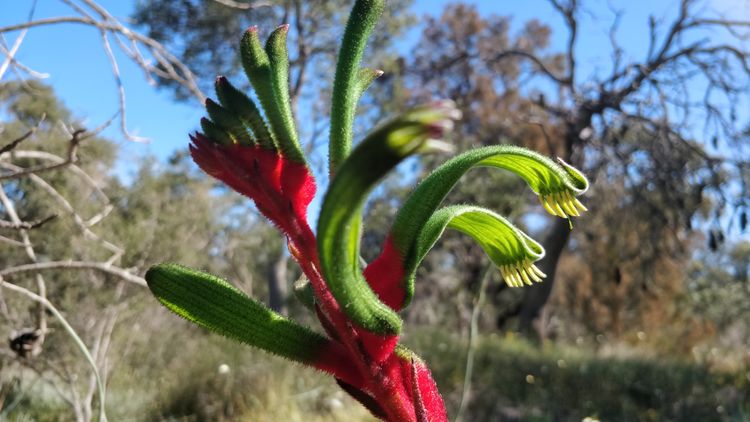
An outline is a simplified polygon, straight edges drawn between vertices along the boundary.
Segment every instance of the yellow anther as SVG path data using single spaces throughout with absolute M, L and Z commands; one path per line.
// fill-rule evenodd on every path
M 557 214 L 552 208 L 549 204 L 544 196 L 540 195 L 539 194 L 539 198 L 540 202 L 548 213 L 556 216 Z
M 557 211 L 557 215 L 563 218 L 567 218 L 568 216 L 557 201 L 550 194 L 551 203 L 552 207 Z
M 561 194 L 561 199 L 560 203 L 564 210 L 566 211 L 568 215 L 577 216 L 575 217 L 580 216 L 580 213 L 576 210 L 571 201 L 566 198 L 563 198 Z
M 542 278 L 546 278 L 547 276 L 546 274 L 542 272 L 539 268 L 534 265 L 531 265 L 530 268 L 538 277 Z
M 574 205 L 583 212 L 584 212 L 588 211 L 587 207 L 586 207 L 574 196 L 568 192 L 567 191 L 569 198 L 570 196 L 571 201 L 573 204 Z
M 527 285 L 531 285 L 533 284 L 529 278 L 529 277 L 525 268 L 521 267 L 519 270 L 519 272 L 523 280 Z

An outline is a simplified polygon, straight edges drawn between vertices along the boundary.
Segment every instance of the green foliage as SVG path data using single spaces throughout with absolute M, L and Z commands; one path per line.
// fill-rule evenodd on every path
M 693 262 L 689 269 L 687 276 L 689 280 L 687 298 L 682 305 L 689 307 L 689 312 L 712 324 L 721 336 L 725 337 L 722 342 L 726 345 L 730 344 L 736 347 L 744 347 L 750 340 L 750 284 L 750 242 L 739 242 L 732 246 L 729 252 L 723 256 L 707 256 Z
M 426 255 L 447 228 L 455 229 L 468 235 L 478 242 L 494 264 L 500 269 L 507 284 L 512 287 L 519 287 L 525 284 L 531 285 L 533 281 L 540 282 L 545 275 L 532 264 L 544 256 L 544 250 L 542 246 L 513 225 L 505 218 L 489 210 L 475 206 L 461 205 L 455 205 L 438 210 L 429 218 L 416 241 L 415 262 L 407 271 L 407 277 L 413 280 L 416 274 L 416 266 Z
M 51 87 L 34 80 L 21 82 L 13 81 L 0 84 L 0 102 L 6 110 L 17 122 L 32 127 L 37 125 L 42 115 L 46 120 L 51 122 L 70 121 L 71 113 L 54 94 Z
M 524 421 L 582 420 L 587 417 L 603 420 L 627 420 L 650 421 L 673 420 L 743 420 L 747 415 L 746 403 L 750 400 L 750 380 L 746 377 L 750 368 L 733 373 L 712 370 L 702 365 L 664 358 L 600 356 L 579 347 L 569 348 L 547 344 L 541 347 L 519 339 L 488 336 L 479 340 L 476 351 L 471 400 L 467 407 L 466 420 L 502 420 L 506 418 Z M 406 341 L 431 362 L 438 383 L 445 393 L 448 407 L 456 410 L 462 386 L 465 357 L 465 343 L 447 332 L 426 329 Z

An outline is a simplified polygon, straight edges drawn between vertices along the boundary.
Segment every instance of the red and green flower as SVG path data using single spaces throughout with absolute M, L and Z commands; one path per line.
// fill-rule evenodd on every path
M 275 29 L 263 47 L 255 27 L 247 31 L 240 44 L 241 60 L 261 107 L 222 76 L 215 81 L 218 101 L 206 100 L 207 117 L 201 120 L 201 131 L 191 136 L 190 154 L 201 169 L 252 200 L 260 212 L 285 234 L 290 252 L 308 280 L 296 288 L 299 297 L 320 320 L 325 332 L 321 334 L 279 315 L 219 278 L 172 263 L 153 266 L 146 275 L 150 289 L 162 304 L 179 315 L 217 333 L 331 374 L 343 389 L 381 419 L 392 421 L 447 421 L 445 406 L 426 363 L 398 342 L 403 323 L 399 314 L 414 296 L 416 268 L 447 228 L 460 231 L 478 241 L 509 285 L 514 287 L 541 281 L 544 276 L 533 264 L 544 255 L 543 247 L 494 211 L 472 205 L 440 206 L 446 196 L 463 175 L 474 167 L 491 167 L 513 172 L 525 180 L 551 214 L 566 218 L 579 215 L 586 208 L 574 197 L 586 191 L 588 183 L 582 174 L 562 161 L 558 163 L 531 151 L 506 145 L 475 149 L 459 155 L 440 166 L 419 184 L 398 212 L 378 258 L 362 268 L 359 248 L 362 228 L 362 210 L 367 197 L 380 180 L 407 157 L 445 147 L 441 140 L 461 115 L 450 100 L 418 106 L 386 122 L 367 134 L 352 151 L 353 121 L 358 98 L 381 71 L 359 68 L 365 44 L 384 6 L 384 0 L 357 0 L 343 38 L 333 89 L 329 151 L 331 182 L 323 201 L 315 233 L 307 221 L 307 209 L 316 192 L 316 184 L 298 140 L 289 97 L 286 41 L 287 25 Z

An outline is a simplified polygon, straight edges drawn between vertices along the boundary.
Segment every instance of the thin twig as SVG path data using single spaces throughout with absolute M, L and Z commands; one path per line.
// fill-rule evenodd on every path
M 7 52 L 4 50 L 6 56 L 6 60 L 0 65 L 0 80 L 2 80 L 4 75 L 8 68 L 15 60 L 15 56 L 21 45 L 29 29 L 23 29 L 14 42 L 13 45 Z M 27 21 L 31 21 L 36 8 L 36 0 L 34 0 L 31 7 Z
M 37 175 L 41 173 L 59 169 L 77 161 L 77 150 L 82 139 L 82 135 L 85 133 L 85 129 L 79 129 L 74 132 L 72 137 L 68 142 L 67 158 L 63 162 L 47 165 L 34 166 L 6 174 L 0 174 L 0 181 L 20 178 L 31 175 Z
M 103 422 L 107 421 L 105 410 L 105 398 L 106 398 L 104 386 L 99 375 L 99 371 L 96 364 L 87 347 L 83 341 L 73 328 L 63 316 L 49 300 L 30 291 L 20 286 L 13 284 L 7 282 L 0 277 L 0 288 L 7 289 L 23 295 L 32 300 L 42 305 L 55 316 L 68 333 L 84 356 L 96 378 L 100 397 L 99 406 L 99 420 Z
M 145 279 L 131 273 L 127 270 L 122 268 L 98 262 L 80 261 L 74 261 L 57 261 L 41 262 L 10 267 L 0 270 L 0 277 L 7 277 L 15 274 L 28 272 L 37 273 L 44 271 L 66 269 L 93 270 L 118 277 L 123 280 L 143 287 L 147 286 Z
M 23 222 L 23 221 L 18 223 L 4 220 L 0 220 L 0 228 L 7 229 L 22 230 L 20 229 L 28 230 L 38 228 L 57 217 L 55 213 L 43 219 Z
M 7 152 L 11 151 L 16 148 L 19 144 L 30 137 L 36 131 L 36 127 L 30 130 L 18 138 L 5 145 L 0 148 L 0 155 Z
M 454 422 L 461 422 L 469 399 L 471 388 L 471 379 L 473 374 L 474 362 L 474 358 L 478 333 L 478 320 L 480 312 L 485 300 L 485 293 L 486 287 L 490 279 L 490 272 L 493 267 L 493 263 L 489 262 L 485 267 L 480 276 L 480 283 L 471 316 L 469 341 L 465 369 L 465 374 L 460 405 Z
M 17 224 L 22 223 L 17 213 L 13 201 L 7 195 L 4 187 L 0 183 L 0 203 L 4 208 L 12 223 Z M 40 345 L 44 342 L 47 331 L 47 325 L 46 314 L 41 303 L 37 310 L 37 328 L 39 335 L 38 341 Z M 36 263 L 38 261 L 36 253 L 32 244 L 27 230 L 23 229 L 19 229 L 19 231 L 24 247 L 27 256 L 31 261 Z M 44 279 L 41 274 L 36 274 L 35 277 L 38 292 L 40 297 L 46 300 L 46 284 Z

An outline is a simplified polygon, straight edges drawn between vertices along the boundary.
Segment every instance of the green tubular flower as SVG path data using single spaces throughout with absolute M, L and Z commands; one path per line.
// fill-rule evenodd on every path
M 329 157 L 330 173 L 334 174 L 350 153 L 353 137 L 353 126 L 357 103 L 361 95 L 370 83 L 383 72 L 375 70 L 363 69 L 359 67 L 362 59 L 367 41 L 386 5 L 386 0 L 358 0 L 355 4 L 346 27 L 338 57 L 332 92 L 330 138 L 329 147 Z
M 361 225 L 362 207 L 369 193 L 379 180 L 410 155 L 428 151 L 440 143 L 436 142 L 460 115 L 452 102 L 444 101 L 415 108 L 377 128 L 361 142 L 340 167 L 328 190 L 323 202 L 318 224 L 318 247 L 322 271 L 333 295 L 351 320 L 372 333 L 394 335 L 400 332 L 401 320 L 397 314 L 378 300 L 364 279 L 359 266 L 359 248 Z
M 500 270 L 504 280 L 511 287 L 519 287 L 525 284 L 530 285 L 534 282 L 540 282 L 545 275 L 533 264 L 544 256 L 544 251 L 543 247 L 503 217 L 489 210 L 477 206 L 461 205 L 456 205 L 440 209 L 433 214 L 427 222 L 417 241 L 417 256 L 411 267 L 407 269 L 407 277 L 413 280 L 416 274 L 417 265 L 426 255 L 447 228 L 454 229 L 470 236 L 477 241 L 491 260 Z
M 362 381 L 348 360 L 343 347 L 327 338 L 272 311 L 258 301 L 248 297 L 244 293 L 218 277 L 175 264 L 161 264 L 151 268 L 145 275 L 149 288 L 157 299 L 166 307 L 178 315 L 211 331 L 293 361 L 317 368 L 357 386 L 362 385 Z
M 588 190 L 588 181 L 580 172 L 560 159 L 556 162 L 538 153 L 516 146 L 500 145 L 474 149 L 459 155 L 441 165 L 425 178 L 408 198 L 398 213 L 380 256 L 366 269 L 365 276 L 382 301 L 395 309 L 400 309 L 407 305 L 413 294 L 414 284 L 413 273 L 427 252 L 421 253 L 420 234 L 445 197 L 465 173 L 476 167 L 489 167 L 507 170 L 521 177 L 539 197 L 545 209 L 553 215 L 565 218 L 578 215 L 586 209 L 575 197 Z M 519 256 L 517 260 L 500 267 L 505 279 L 513 285 L 527 284 L 525 280 L 534 281 L 544 275 L 530 265 L 535 259 Z
M 286 39 L 289 26 L 281 25 L 262 44 L 255 26 L 246 31 L 240 45 L 240 58 L 259 104 L 219 76 L 215 85 L 218 101 L 206 100 L 207 117 L 201 120 L 201 131 L 191 135 L 190 155 L 204 171 L 255 202 L 256 208 L 286 235 L 289 249 L 305 275 L 294 285 L 297 298 L 317 316 L 326 335 L 319 334 L 276 313 L 218 277 L 170 263 L 154 266 L 144 275 L 152 294 L 167 308 L 182 317 L 216 333 L 331 374 L 344 390 L 382 420 L 448 422 L 445 406 L 429 369 L 417 355 L 398 344 L 402 321 L 397 312 L 411 301 L 417 268 L 447 228 L 468 235 L 479 244 L 511 287 L 530 285 L 546 276 L 533 264 L 545 255 L 542 246 L 501 216 L 487 209 L 471 205 L 440 206 L 447 194 L 464 174 L 477 166 L 508 170 L 526 181 L 548 213 L 563 218 L 575 217 L 587 210 L 576 197 L 588 190 L 588 180 L 577 170 L 560 159 L 556 162 L 535 152 L 513 146 L 490 146 L 465 152 L 439 166 L 413 191 L 397 214 L 380 256 L 362 271 L 360 244 L 363 205 L 375 185 L 409 155 L 444 149 L 448 145 L 439 141 L 461 115 L 450 100 L 414 108 L 372 130 L 352 152 L 353 126 L 358 100 L 382 71 L 360 67 L 366 43 L 386 5 L 386 0 L 356 0 L 343 37 L 333 84 L 329 145 L 330 185 L 323 201 L 315 234 L 307 222 L 307 209 L 315 194 L 315 180 L 301 148 L 290 101 Z

